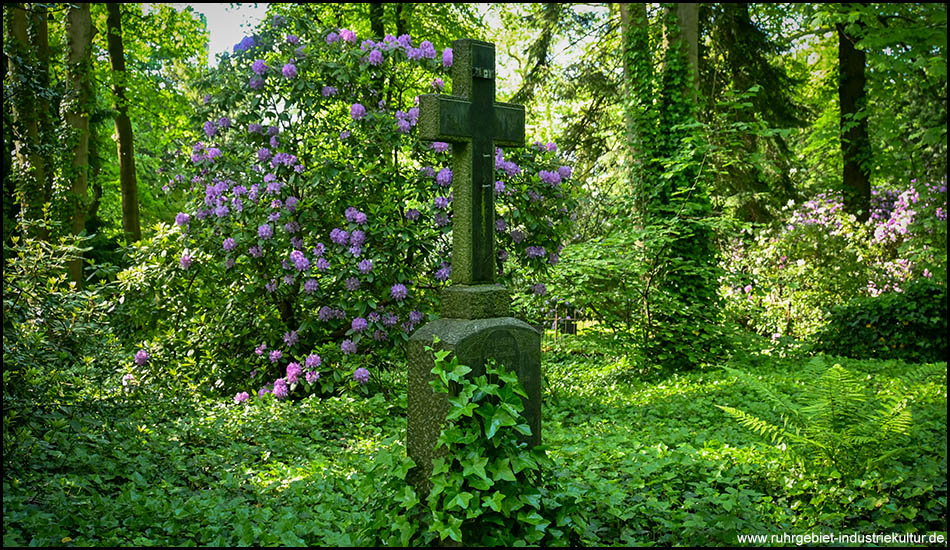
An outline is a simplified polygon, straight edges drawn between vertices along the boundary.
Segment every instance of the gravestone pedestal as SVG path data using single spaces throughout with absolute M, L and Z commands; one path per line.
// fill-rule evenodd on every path
M 436 378 L 431 372 L 434 366 L 434 355 L 425 347 L 450 351 L 462 364 L 473 368 L 470 377 L 483 376 L 486 360 L 492 359 L 516 374 L 528 397 L 522 400 L 525 406 L 523 413 L 533 434 L 525 440 L 531 447 L 540 444 L 541 406 L 540 334 L 527 323 L 507 316 L 510 299 L 502 287 L 496 285 L 450 286 L 443 297 L 443 314 L 466 315 L 470 318 L 442 318 L 428 323 L 413 334 L 408 343 L 407 446 L 408 455 L 418 464 L 409 479 L 416 486 L 427 490 L 433 459 L 438 455 L 434 448 L 449 408 L 447 394 L 436 394 L 428 383 Z M 436 335 L 440 341 L 433 345 Z

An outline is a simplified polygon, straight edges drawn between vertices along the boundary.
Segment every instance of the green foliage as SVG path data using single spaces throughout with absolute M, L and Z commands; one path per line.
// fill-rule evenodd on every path
M 912 425 L 912 419 L 907 395 L 899 391 L 880 397 L 870 394 L 867 383 L 837 363 L 829 367 L 819 356 L 809 362 L 802 374 L 807 383 L 799 399 L 790 398 L 775 388 L 737 369 L 724 367 L 726 371 L 753 389 L 771 405 L 781 422 L 765 420 L 731 406 L 717 406 L 738 421 L 743 426 L 807 460 L 811 467 L 832 466 L 832 475 L 853 478 L 865 474 L 873 467 L 901 450 Z M 906 387 L 917 378 L 945 372 L 945 367 L 934 366 L 909 373 L 900 380 L 900 386 Z
M 433 389 L 439 393 L 450 394 L 447 424 L 440 435 L 435 449 L 445 449 L 444 456 L 433 460 L 432 487 L 426 502 L 432 512 L 430 528 L 437 532 L 441 541 L 451 540 L 468 545 L 491 546 L 516 546 L 541 543 L 550 522 L 543 517 L 540 492 L 536 486 L 542 468 L 550 465 L 541 447 L 528 448 L 517 436 L 529 436 L 532 432 L 521 414 L 523 407 L 521 399 L 527 396 L 514 374 L 500 366 L 486 365 L 486 374 L 469 380 L 470 368 L 458 364 L 457 357 L 446 363 L 446 352 L 437 352 Z M 449 390 L 457 384 L 457 391 Z
M 402 482 L 413 463 L 408 459 L 395 463 L 388 451 L 377 456 L 376 465 L 395 469 L 396 474 L 383 491 L 393 502 L 383 501 L 370 528 L 382 545 L 397 545 L 445 543 L 484 546 L 515 546 L 541 544 L 564 532 L 552 527 L 542 504 L 543 491 L 539 488 L 541 470 L 552 466 L 542 447 L 527 448 L 523 438 L 532 433 L 522 414 L 522 398 L 528 398 L 516 376 L 502 366 L 486 365 L 485 374 L 471 378 L 471 368 L 458 364 L 457 357 L 447 361 L 448 351 L 435 352 L 435 366 L 432 371 L 437 377 L 431 384 L 436 392 L 449 395 L 449 409 L 435 449 L 441 454 L 433 460 L 431 483 L 423 505 L 414 487 Z M 368 492 L 376 493 L 377 481 L 370 481 Z M 400 514 L 394 520 L 392 508 L 400 508 Z
M 307 398 L 294 402 L 269 399 L 226 405 L 219 400 L 170 395 L 143 383 L 130 390 L 99 396 L 93 407 L 69 409 L 70 414 L 32 434 L 31 453 L 5 458 L 3 474 L 4 544 L 10 546 L 96 545 L 334 546 L 431 545 L 439 543 L 438 531 L 430 530 L 432 513 L 403 479 L 412 464 L 405 457 L 405 398 Z M 550 522 L 540 545 L 607 546 L 664 545 L 735 546 L 738 534 L 773 532 L 779 524 L 792 536 L 828 532 L 946 532 L 946 446 L 947 390 L 944 365 L 908 365 L 901 362 L 835 359 L 883 403 L 903 397 L 914 414 L 903 449 L 847 483 L 823 470 L 803 469 L 795 456 L 767 443 L 735 422 L 726 422 L 714 403 L 732 405 L 758 418 L 771 419 L 773 404 L 724 370 L 703 370 L 647 378 L 623 376 L 629 361 L 614 341 L 566 336 L 562 350 L 545 354 L 544 442 L 551 465 L 545 466 L 541 486 L 527 476 L 540 495 L 541 516 Z M 749 353 L 737 367 L 788 400 L 800 403 L 811 380 L 798 361 Z M 485 436 L 484 418 L 476 413 L 456 419 L 464 426 Z M 514 427 L 502 427 L 489 441 L 518 441 Z M 466 521 L 467 511 L 454 506 L 438 513 Z M 478 481 L 479 475 L 453 463 L 461 480 Z M 479 507 L 481 512 L 499 517 L 493 509 Z M 480 447 L 494 448 L 486 437 Z
M 88 400 L 96 396 L 117 391 L 119 384 L 117 369 L 119 345 L 106 320 L 114 308 L 109 301 L 110 287 L 105 286 L 92 290 L 77 289 L 74 283 L 67 282 L 66 265 L 83 252 L 81 239 L 65 239 L 57 243 L 14 236 L 4 248 L 3 319 L 3 428 L 4 468 L 23 468 L 23 461 L 43 443 L 43 436 L 61 430 L 75 409 L 89 406 Z
M 814 337 L 816 350 L 857 358 L 898 359 L 913 362 L 947 361 L 947 287 L 927 279 L 919 279 L 905 286 L 901 292 L 887 292 L 875 297 L 860 297 L 832 309 L 828 322 Z

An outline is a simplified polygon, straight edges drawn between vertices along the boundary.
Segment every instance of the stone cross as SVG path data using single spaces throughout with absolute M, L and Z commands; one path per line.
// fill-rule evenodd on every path
M 524 413 L 533 434 L 523 440 L 532 447 L 541 443 L 541 405 L 540 334 L 529 325 L 509 316 L 510 296 L 505 288 L 495 283 L 494 222 L 494 145 L 519 146 L 524 145 L 525 107 L 494 102 L 494 45 L 468 39 L 453 42 L 453 96 L 420 95 L 419 133 L 423 139 L 454 143 L 453 175 L 454 199 L 452 283 L 443 293 L 441 317 L 424 325 L 410 337 L 407 348 L 409 363 L 407 401 L 407 451 L 416 464 L 407 479 L 422 492 L 427 494 L 433 459 L 439 454 L 434 448 L 449 407 L 447 395 L 434 393 L 429 383 L 433 378 L 434 357 L 429 350 L 437 336 L 439 342 L 436 347 L 453 353 L 461 364 L 471 367 L 473 377 L 484 373 L 486 361 L 494 360 L 516 374 L 527 395 Z
M 453 42 L 452 95 L 420 95 L 419 135 L 424 140 L 442 141 L 453 143 L 453 181 L 454 201 L 452 273 L 452 283 L 463 285 L 492 284 L 495 274 L 494 163 L 495 145 L 524 146 L 525 132 L 525 106 L 495 102 L 495 49 L 492 43 L 466 39 Z

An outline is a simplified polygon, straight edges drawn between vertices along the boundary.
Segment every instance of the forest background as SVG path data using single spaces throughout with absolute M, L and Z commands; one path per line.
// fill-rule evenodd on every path
M 451 169 L 446 149 L 421 142 L 414 132 L 417 94 L 451 91 L 452 40 L 469 36 L 496 44 L 499 101 L 526 104 L 528 145 L 497 154 L 499 277 L 514 294 L 514 314 L 544 331 L 546 403 L 554 462 L 570 450 L 570 416 L 618 423 L 658 405 L 646 397 L 670 386 L 681 399 L 695 390 L 711 400 L 671 449 L 651 458 L 698 485 L 612 493 L 602 474 L 582 474 L 582 490 L 551 466 L 540 498 L 524 497 L 522 476 L 509 489 L 538 514 L 504 508 L 488 495 L 480 508 L 519 540 L 534 543 L 736 543 L 735 534 L 754 527 L 894 529 L 946 532 L 946 5 L 929 3 L 761 4 L 270 4 L 263 21 L 210 65 L 207 20 L 192 9 L 163 4 L 7 4 L 3 8 L 4 470 L 4 544 L 86 541 L 99 544 L 428 542 L 480 538 L 467 484 L 455 486 L 455 515 L 412 516 L 390 540 L 372 505 L 349 513 L 341 500 L 316 527 L 270 536 L 260 527 L 272 517 L 242 514 L 241 533 L 205 535 L 153 518 L 120 535 L 122 506 L 223 511 L 247 483 L 227 477 L 220 501 L 191 500 L 192 492 L 212 482 L 191 468 L 239 461 L 224 424 L 265 427 L 277 417 L 298 430 L 335 433 L 345 449 L 397 451 L 400 428 L 367 409 L 405 416 L 405 338 L 437 313 L 440 291 L 451 279 Z M 625 482 L 657 481 L 627 449 L 653 448 L 668 435 L 650 431 L 615 436 L 610 452 L 583 447 L 588 463 L 626 464 Z M 299 458 L 299 441 L 276 438 L 267 444 L 282 459 L 252 467 L 262 496 L 294 476 L 280 469 Z M 332 486 L 381 463 L 351 457 L 337 471 L 309 452 L 310 464 Z M 702 446 L 711 447 L 733 482 L 686 474 Z M 662 506 L 715 501 L 716 521 L 687 515 L 662 524 Z M 43 522 L 77 504 L 96 501 L 95 513 L 64 527 Z M 778 471 L 801 467 L 800 485 L 784 493 Z M 164 442 L 136 459 L 121 449 L 156 437 Z M 182 450 L 188 441 L 221 445 L 212 457 Z M 390 492 L 410 512 L 421 504 L 394 485 Z M 827 416 L 831 395 L 846 399 L 845 416 Z M 336 521 L 373 527 L 343 535 L 327 526 Z M 179 462 L 166 482 L 158 466 L 168 452 Z M 747 469 L 762 462 L 775 468 L 749 482 Z M 320 420 L 300 420 L 291 406 L 320 411 Z M 751 449 L 745 459 L 730 455 L 729 438 Z M 764 439 L 719 430 L 736 422 Z M 730 512 L 737 503 L 757 511 L 745 519 Z M 122 470 L 137 459 L 147 476 Z M 604 386 L 617 393 L 595 407 Z

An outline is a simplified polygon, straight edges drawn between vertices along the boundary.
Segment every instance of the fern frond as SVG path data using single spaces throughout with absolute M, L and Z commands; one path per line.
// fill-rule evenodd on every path
M 758 379 L 740 370 L 725 366 L 721 367 L 735 377 L 741 382 L 755 391 L 779 409 L 779 414 L 786 414 L 797 417 L 799 413 L 800 406 L 780 395 L 772 388 Z
M 780 427 L 763 420 L 743 411 L 731 407 L 716 405 L 719 408 L 734 418 L 744 427 L 762 436 L 768 437 L 772 443 L 780 444 L 787 435 L 787 432 Z

